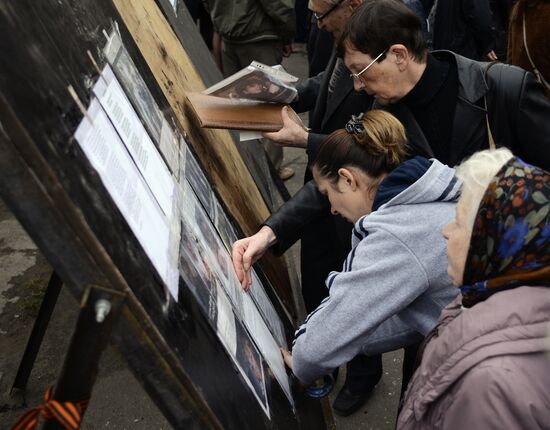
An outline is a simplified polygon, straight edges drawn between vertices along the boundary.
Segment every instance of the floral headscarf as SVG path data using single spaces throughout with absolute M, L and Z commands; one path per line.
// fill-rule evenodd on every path
M 490 183 L 481 201 L 474 223 L 464 274 L 464 285 L 461 289 L 464 307 L 470 307 L 485 299 L 496 292 L 524 285 L 550 285 L 550 173 L 536 167 L 528 165 L 515 156 L 505 164 Z

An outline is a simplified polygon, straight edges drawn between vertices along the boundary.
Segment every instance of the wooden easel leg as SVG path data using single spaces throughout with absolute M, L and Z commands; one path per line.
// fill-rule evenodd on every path
M 54 270 L 51 276 L 43 299 L 37 317 L 35 321 L 24 352 L 13 384 L 10 393 L 12 397 L 16 395 L 22 395 L 26 389 L 27 383 L 50 320 L 62 287 L 62 281 Z

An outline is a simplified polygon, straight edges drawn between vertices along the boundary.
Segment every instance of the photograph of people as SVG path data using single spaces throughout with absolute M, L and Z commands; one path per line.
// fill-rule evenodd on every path
M 181 222 L 181 236 L 179 256 L 179 269 L 180 275 L 186 286 L 193 294 L 197 300 L 200 306 L 207 315 L 215 321 L 215 315 L 211 314 L 212 307 L 216 302 L 216 290 L 214 280 L 214 274 L 211 268 L 202 243 L 201 244 L 195 233 L 185 220 Z
M 228 88 L 212 93 L 212 95 L 223 97 L 245 99 L 264 101 L 270 102 L 289 103 L 296 97 L 296 90 L 291 87 L 287 87 L 282 83 L 276 83 L 267 75 L 263 72 L 255 71 L 239 79 Z
M 259 400 L 263 405 L 264 409 L 268 409 L 266 386 L 262 361 L 262 357 L 249 335 L 239 321 L 236 322 L 236 340 L 237 344 L 236 355 L 236 360 L 249 382 Z
M 158 106 L 143 79 L 125 48 L 122 46 L 113 64 L 113 68 L 118 78 L 121 82 L 127 93 L 130 99 L 134 104 L 142 120 L 145 124 L 153 140 L 158 143 L 160 142 L 161 131 L 163 116 Z

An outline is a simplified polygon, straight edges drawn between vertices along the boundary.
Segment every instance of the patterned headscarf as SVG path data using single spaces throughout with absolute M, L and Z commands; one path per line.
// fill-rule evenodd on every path
M 485 299 L 496 292 L 524 285 L 550 285 L 550 173 L 536 167 L 528 165 L 515 156 L 506 163 L 489 184 L 481 201 L 474 223 L 464 274 L 464 285 L 461 289 L 464 307 L 470 307 Z

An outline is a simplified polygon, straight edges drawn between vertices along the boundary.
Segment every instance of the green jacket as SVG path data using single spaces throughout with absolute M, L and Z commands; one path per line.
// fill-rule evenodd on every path
M 294 0 L 203 0 L 205 6 L 210 13 L 215 28 L 224 40 L 234 43 L 248 43 L 269 40 L 281 40 L 285 43 L 290 43 L 294 37 L 295 29 Z

